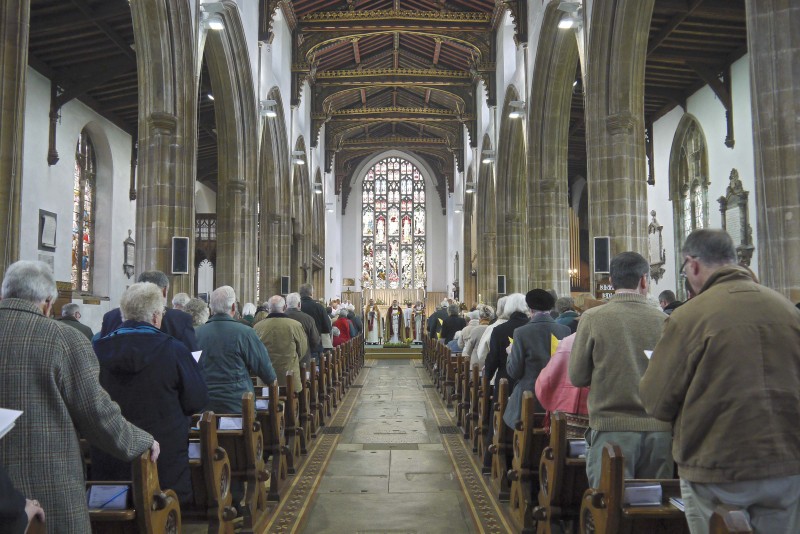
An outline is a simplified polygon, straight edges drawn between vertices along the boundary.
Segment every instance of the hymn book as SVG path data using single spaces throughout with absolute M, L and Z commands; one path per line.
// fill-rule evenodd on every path
M 128 506 L 128 500 L 129 486 L 125 485 L 105 485 L 97 484 L 90 487 L 87 491 L 88 508 L 91 510 L 125 510 Z
M 13 428 L 15 424 L 16 419 L 23 413 L 22 411 L 0 408 L 0 439 Z
M 242 430 L 243 426 L 242 417 L 219 417 L 219 430 Z
M 655 484 L 647 482 L 626 482 L 625 484 L 623 500 L 624 504 L 631 506 L 660 506 L 662 503 L 662 488 L 660 484 Z

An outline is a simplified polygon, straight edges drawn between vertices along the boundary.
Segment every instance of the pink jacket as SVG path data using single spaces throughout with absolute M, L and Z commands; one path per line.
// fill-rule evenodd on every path
M 587 401 L 589 392 L 589 387 L 581 388 L 576 387 L 570 382 L 568 374 L 569 357 L 576 334 L 573 334 L 561 340 L 555 352 L 546 366 L 539 375 L 535 384 L 535 395 L 543 407 L 549 412 L 557 411 L 575 414 L 588 415 Z

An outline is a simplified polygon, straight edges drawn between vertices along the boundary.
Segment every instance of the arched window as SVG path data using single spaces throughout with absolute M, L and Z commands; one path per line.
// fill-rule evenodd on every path
M 72 237 L 72 285 L 74 290 L 81 292 L 92 292 L 92 278 L 94 263 L 94 223 L 95 193 L 96 189 L 95 176 L 96 163 L 94 151 L 88 132 L 83 130 L 77 142 L 74 175 Z
M 401 289 L 424 288 L 426 280 L 426 268 L 425 263 L 426 243 L 425 180 L 418 168 L 408 161 L 397 157 L 389 157 L 380 161 L 368 170 L 363 182 L 362 195 L 362 288 Z

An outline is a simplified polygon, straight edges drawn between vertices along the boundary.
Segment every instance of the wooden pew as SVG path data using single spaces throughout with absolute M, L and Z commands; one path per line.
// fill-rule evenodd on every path
M 261 392 L 268 394 L 256 396 L 256 417 L 261 426 L 264 438 L 264 461 L 270 460 L 269 468 L 270 480 L 267 496 L 267 501 L 278 502 L 286 482 L 288 473 L 287 460 L 287 449 L 285 437 L 285 404 L 280 399 L 279 387 L 277 380 L 268 386 L 261 388 Z M 263 401 L 267 401 L 267 409 L 257 408 Z
M 319 367 L 320 383 L 320 402 L 322 405 L 323 414 L 324 418 L 329 418 L 332 416 L 333 400 L 330 387 L 330 373 L 329 371 L 330 351 L 325 351 L 320 357 Z
M 309 430 L 311 438 L 316 438 L 321 424 L 321 418 L 324 414 L 320 411 L 319 387 L 318 372 L 316 363 L 312 360 L 306 370 L 306 386 L 309 396 Z
M 508 471 L 508 477 L 511 482 L 509 504 L 512 516 L 517 522 L 523 533 L 532 534 L 535 530 L 536 523 L 533 515 L 533 511 L 537 503 L 537 497 L 539 481 L 539 462 L 548 440 L 543 425 L 545 417 L 544 413 L 535 413 L 535 400 L 532 391 L 524 391 L 522 400 L 521 415 L 521 421 L 517 424 L 513 434 L 512 442 L 513 454 L 512 468 Z
M 715 509 L 710 521 L 710 525 L 709 534 L 752 534 L 752 529 L 747 516 L 741 509 L 724 505 L 718 505 Z
M 253 393 L 247 392 L 242 395 L 242 414 L 218 414 L 218 424 L 221 424 L 223 416 L 234 420 L 241 419 L 241 429 L 228 430 L 218 429 L 217 433 L 219 445 L 227 452 L 230 462 L 232 479 L 243 485 L 245 489 L 240 511 L 242 518 L 242 533 L 258 532 L 267 516 L 266 497 L 266 487 L 269 476 L 264 463 L 264 440 L 260 423 L 256 420 L 255 397 Z
M 585 458 L 569 458 L 569 443 L 567 437 L 567 420 L 561 412 L 551 413 L 549 446 L 544 449 L 539 464 L 539 482 L 538 505 L 533 511 L 533 515 L 537 522 L 537 534 L 553 534 L 557 532 L 573 532 L 577 529 L 566 530 L 564 521 L 570 521 L 577 525 L 583 495 L 588 488 Z
M 212 412 L 205 412 L 198 417 L 196 429 L 190 430 L 190 443 L 197 442 L 200 447 L 200 458 L 196 459 L 190 458 L 189 462 L 192 482 L 193 504 L 182 508 L 184 522 L 199 521 L 208 523 L 207 533 L 232 534 L 234 530 L 233 521 L 237 515 L 236 509 L 232 506 L 231 481 L 231 468 L 227 453 L 219 444 L 217 434 L 217 416 Z
M 308 448 L 311 438 L 311 431 L 310 394 L 307 376 L 307 366 L 303 364 L 300 370 L 300 380 L 303 387 L 301 391 L 296 392 L 298 400 L 298 419 L 300 443 L 300 452 L 304 455 L 308 453 Z
M 87 488 L 104 485 L 126 485 L 130 487 L 129 494 L 133 507 L 120 510 L 89 509 L 89 514 L 93 534 L 179 534 L 181 530 L 181 512 L 177 496 L 173 490 L 161 491 L 156 464 L 150 461 L 150 450 L 132 461 L 132 481 L 122 482 L 103 482 L 93 481 L 87 483 Z
M 511 451 L 512 433 L 511 429 L 506 426 L 503 420 L 503 416 L 508 404 L 509 393 L 508 380 L 504 378 L 500 380 L 494 405 L 491 424 L 493 425 L 493 439 L 488 451 L 492 454 L 491 479 L 500 501 L 508 501 L 510 494 L 510 481 L 508 477 L 506 454 Z
M 484 375 L 481 377 L 479 395 L 479 405 L 477 429 L 473 434 L 473 451 L 477 452 L 478 456 L 482 459 L 488 454 L 488 449 L 490 444 L 488 439 L 489 427 L 491 420 L 493 396 L 493 387 L 490 383 L 490 378 Z M 484 469 L 484 475 L 489 472 Z
M 467 431 L 468 426 L 466 418 L 470 408 L 471 399 L 470 394 L 470 382 L 471 378 L 469 364 L 469 358 L 462 354 L 459 360 L 459 367 L 457 375 L 457 395 L 454 399 L 458 401 L 456 405 L 456 418 L 457 424 L 465 433 L 464 439 L 468 439 L 469 435 Z
M 465 376 L 467 383 L 465 390 L 469 400 L 465 401 L 464 414 L 464 439 L 472 442 L 472 449 L 473 453 L 477 452 L 477 440 L 474 435 L 478 432 L 479 412 L 480 374 L 479 368 L 476 363 Z
M 636 480 L 636 482 L 648 482 L 660 484 L 663 492 L 662 504 L 657 506 L 627 506 L 623 501 L 624 490 L 626 482 L 633 482 L 624 480 L 624 458 L 619 447 L 611 443 L 606 443 L 603 448 L 602 457 L 602 474 L 599 488 L 591 488 L 586 491 L 582 500 L 580 523 L 581 533 L 590 532 L 598 534 L 631 534 L 644 532 L 656 534 L 688 534 L 689 530 L 684 513 L 667 501 L 671 497 L 680 497 L 679 479 L 647 480 Z
M 301 464 L 301 439 L 302 430 L 300 426 L 299 415 L 299 397 L 294 390 L 293 375 L 293 371 L 287 371 L 286 376 L 286 386 L 280 386 L 280 397 L 284 402 L 285 409 L 284 413 L 285 425 L 284 431 L 286 442 L 286 458 L 288 474 L 294 475 Z

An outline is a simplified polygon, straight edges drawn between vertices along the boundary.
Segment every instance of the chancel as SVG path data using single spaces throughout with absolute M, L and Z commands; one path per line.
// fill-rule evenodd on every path
M 0 279 L 0 408 L 22 413 L 0 441 L 0 487 L 15 507 L 0 523 L 48 529 L 190 532 L 534 532 L 602 530 L 716 532 L 722 523 L 761 532 L 800 532 L 800 454 L 794 421 L 800 420 L 800 223 L 800 130 L 794 126 L 800 100 L 799 3 L 768 0 L 541 0 L 0 0 Z M 210 400 L 199 407 L 200 391 L 182 392 L 175 413 L 191 427 L 163 435 L 136 406 L 156 402 L 141 380 L 126 380 L 125 404 L 101 388 L 112 378 L 150 372 L 166 350 L 178 374 L 158 373 L 166 392 L 202 381 Z M 73 451 L 101 451 L 126 460 L 130 479 L 103 482 Z M 660 485 L 660 502 L 639 507 L 626 501 L 622 476 Z M 125 295 L 152 281 L 161 289 L 144 310 L 125 305 Z M 96 501 L 117 485 L 131 497 L 112 518 Z M 45 458 L 35 446 L 43 429 L 60 440 L 64 455 Z M 187 350 L 175 351 L 165 340 L 177 320 Z M 90 503 L 82 475 L 98 486 Z M 738 449 L 719 436 L 737 432 Z

